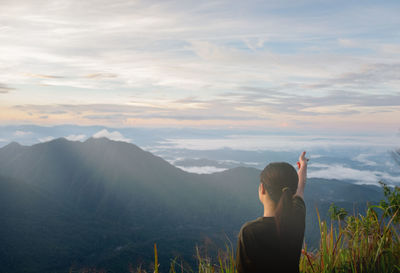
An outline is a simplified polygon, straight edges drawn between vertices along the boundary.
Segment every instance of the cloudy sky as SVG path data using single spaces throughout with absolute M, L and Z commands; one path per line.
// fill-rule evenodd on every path
M 0 123 L 50 125 L 63 124 L 100 125 L 118 127 L 181 127 L 290 130 L 294 131 L 397 132 L 400 127 L 400 1 L 311 1 L 306 0 L 248 1 L 165 1 L 111 1 L 95 0 L 42 1 L 0 0 Z

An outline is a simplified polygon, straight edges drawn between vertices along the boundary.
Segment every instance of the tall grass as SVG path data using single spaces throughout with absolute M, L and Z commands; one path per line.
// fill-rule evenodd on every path
M 211 257 L 207 257 L 200 254 L 199 248 L 196 248 L 197 267 L 195 270 L 189 267 L 184 267 L 182 262 L 180 263 L 175 259 L 171 262 L 170 266 L 169 273 L 189 272 L 194 273 L 194 272 L 203 273 L 236 273 L 234 251 L 232 245 L 226 245 L 226 249 L 218 251 L 218 256 L 215 262 Z M 159 266 L 157 263 L 158 259 L 157 248 L 154 244 L 154 252 L 155 258 L 154 273 L 158 273 Z M 136 273 L 148 273 L 140 268 L 139 267 Z
M 349 216 L 341 220 L 339 217 L 328 225 L 328 221 L 322 221 L 317 209 L 320 231 L 320 244 L 318 249 L 312 252 L 308 251 L 305 244 L 300 259 L 300 272 L 307 273 L 330 273 L 345 272 L 360 273 L 364 272 L 373 273 L 400 272 L 400 245 L 399 226 L 394 221 L 400 211 L 395 211 L 391 217 L 387 218 L 387 208 L 380 206 L 369 206 L 366 212 L 365 216 L 361 215 Z M 234 251 L 233 247 L 227 245 L 225 250 L 218 253 L 217 260 L 202 256 L 198 248 L 196 248 L 197 268 L 185 268 L 175 260 L 171 262 L 169 273 L 187 272 L 210 273 L 236 273 Z M 154 272 L 158 273 L 157 254 L 157 249 L 155 244 L 155 263 Z M 381 209 L 383 213 L 382 212 L 380 217 L 375 209 Z M 146 271 L 138 269 L 137 273 L 145 273 Z
M 320 234 L 321 236 L 319 250 L 312 252 L 308 252 L 306 247 L 302 250 L 302 254 L 300 262 L 300 271 L 305 273 L 318 272 L 400 272 L 400 245 L 399 228 L 395 226 L 393 221 L 397 215 L 398 211 L 388 219 L 385 219 L 384 214 L 379 218 L 373 207 L 369 207 L 365 215 L 348 216 L 345 220 L 343 225 L 339 219 L 338 227 L 334 229 L 332 221 L 329 229 L 326 221 L 319 220 Z
M 399 234 L 400 230 L 399 224 L 400 220 L 400 188 L 396 186 L 393 190 L 385 184 L 381 182 L 386 200 L 381 200 L 380 205 L 375 206 L 369 205 L 365 215 L 360 215 L 347 216 L 347 212 L 343 209 L 337 209 L 335 206 L 331 206 L 330 211 L 332 220 L 329 229 L 326 221 L 321 221 L 320 216 L 317 209 L 321 237 L 319 249 L 313 252 L 308 252 L 306 247 L 302 250 L 302 254 L 300 262 L 300 270 L 305 273 L 314 272 L 352 272 L 356 273 L 363 272 L 400 272 L 400 238 Z M 337 227 L 334 228 L 333 221 L 337 221 Z

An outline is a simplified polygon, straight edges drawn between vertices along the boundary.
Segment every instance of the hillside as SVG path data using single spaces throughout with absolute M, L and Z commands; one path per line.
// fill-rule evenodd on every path
M 179 255 L 189 262 L 193 261 L 194 245 L 212 241 L 219 247 L 225 242 L 226 236 L 235 243 L 236 235 L 244 222 L 259 216 L 263 212 L 257 198 L 259 169 L 239 167 L 219 173 L 202 175 L 184 172 L 158 157 L 132 144 L 104 139 L 89 139 L 84 142 L 73 142 L 62 138 L 28 147 L 12 143 L 0 149 L 0 203 L 1 233 L 0 263 L 4 272 L 64 272 L 72 266 L 78 268 L 92 265 L 106 268 L 114 272 L 125 272 L 130 264 L 149 263 L 153 258 L 153 244 L 158 243 L 161 264 L 169 264 L 169 258 Z M 366 201 L 379 201 L 383 195 L 378 187 L 354 185 L 343 181 L 316 179 L 310 179 L 306 188 L 307 220 L 306 240 L 311 246 L 316 244 L 318 239 L 315 206 L 324 214 L 332 201 L 352 211 L 355 203 L 359 204 L 356 208 L 364 207 Z

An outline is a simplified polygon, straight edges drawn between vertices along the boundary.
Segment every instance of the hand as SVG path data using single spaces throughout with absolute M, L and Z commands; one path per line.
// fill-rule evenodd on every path
M 304 191 L 307 178 L 307 166 L 309 159 L 305 157 L 306 152 L 305 151 L 300 155 L 299 160 L 297 163 L 298 169 L 298 179 L 299 177 L 298 185 L 296 193 L 296 195 L 302 197 L 300 198 L 304 198 Z
M 304 151 L 299 157 L 299 161 L 297 162 L 297 166 L 299 170 L 303 168 L 307 168 L 307 164 L 309 160 L 310 159 L 305 157 L 306 151 Z

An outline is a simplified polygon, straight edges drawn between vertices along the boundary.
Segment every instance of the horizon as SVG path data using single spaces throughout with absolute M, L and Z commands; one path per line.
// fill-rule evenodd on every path
M 358 3 L 339 1 L 331 3 L 316 1 L 274 1 L 245 3 L 241 1 L 208 1 L 200 3 L 194 1 L 104 2 L 92 0 L 84 3 L 77 1 L 60 2 L 38 1 L 3 1 L 0 32 L 0 59 L 3 64 L 0 69 L 0 125 L 30 124 L 44 126 L 66 125 L 95 125 L 108 127 L 163 128 L 231 129 L 245 132 L 249 130 L 265 130 L 284 134 L 288 132 L 343 135 L 380 133 L 392 135 L 399 131 L 400 101 L 400 61 L 400 45 L 398 37 L 400 20 L 396 11 L 400 8 L 398 1 L 365 1 Z
M 98 126 L 76 126 L 70 125 L 50 127 L 32 125 L 20 126 L 0 126 L 0 149 L 13 141 L 26 146 L 49 142 L 61 138 L 71 141 L 77 141 L 84 142 L 91 138 L 105 138 L 115 141 L 120 141 L 136 145 L 140 148 L 162 158 L 174 166 L 188 172 L 202 174 L 219 172 L 242 166 L 263 169 L 267 163 L 277 161 L 285 161 L 294 165 L 303 149 L 307 151 L 310 161 L 308 177 L 313 178 L 336 179 L 356 184 L 378 185 L 378 181 L 384 181 L 390 185 L 400 185 L 399 170 L 391 153 L 399 148 L 399 135 L 386 136 L 380 135 L 357 135 L 349 136 L 335 135 L 293 134 L 269 133 L 257 131 L 251 133 L 238 130 L 224 130 L 186 129 L 176 130 L 172 129 L 124 128 L 113 128 Z

